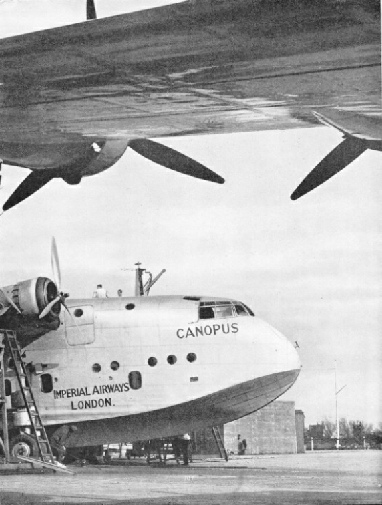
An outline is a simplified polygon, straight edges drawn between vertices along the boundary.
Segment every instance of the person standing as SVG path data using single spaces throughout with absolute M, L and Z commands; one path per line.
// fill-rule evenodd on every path
M 189 434 L 187 433 L 185 434 L 184 434 L 181 440 L 181 446 L 184 464 L 184 465 L 188 465 L 189 463 L 189 458 L 190 442 L 191 438 Z
M 243 439 L 242 442 L 242 455 L 245 455 L 246 447 L 247 449 L 247 444 L 246 439 Z
M 103 288 L 102 284 L 97 284 L 97 287 L 95 292 L 94 290 L 93 297 L 96 298 L 104 298 L 109 297 L 105 288 Z
M 177 464 L 179 465 L 180 463 L 181 447 L 180 440 L 178 437 L 174 437 L 171 442 L 173 454 Z
M 118 297 L 122 297 L 123 292 L 122 289 L 118 289 L 117 292 Z
M 238 455 L 243 455 L 244 453 L 243 441 L 241 440 L 241 436 L 239 433 L 238 438 Z

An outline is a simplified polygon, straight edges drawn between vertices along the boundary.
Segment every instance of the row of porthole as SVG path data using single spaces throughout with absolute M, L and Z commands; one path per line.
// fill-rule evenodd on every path
M 167 361 L 170 365 L 174 365 L 177 361 L 177 357 L 174 355 L 170 355 L 167 357 Z M 197 358 L 195 353 L 188 353 L 186 358 L 190 363 L 195 362 Z M 148 365 L 152 367 L 156 366 L 158 362 L 157 358 L 153 357 L 148 358 Z
M 82 317 L 84 313 L 83 309 L 79 308 L 78 308 L 74 310 L 74 316 L 80 318 L 78 317 Z M 132 310 L 135 308 L 135 304 L 131 303 L 130 303 L 125 306 L 126 310 Z
M 119 364 L 117 361 L 112 361 L 110 365 L 110 368 L 114 371 L 118 370 L 120 365 Z M 93 372 L 98 373 L 100 372 L 102 367 L 101 366 L 99 363 L 95 363 L 92 367 Z
M 195 353 L 188 353 L 186 358 L 190 363 L 195 362 L 197 358 Z M 171 365 L 175 364 L 177 361 L 177 357 L 174 355 L 169 355 L 167 358 L 167 362 Z M 152 367 L 156 366 L 158 362 L 157 358 L 153 357 L 148 358 L 148 365 Z M 92 369 L 94 373 L 98 373 L 100 372 L 102 367 L 99 363 L 95 363 L 94 365 L 93 363 Z M 110 365 L 110 368 L 114 371 L 118 370 L 120 365 L 117 361 L 112 361 Z

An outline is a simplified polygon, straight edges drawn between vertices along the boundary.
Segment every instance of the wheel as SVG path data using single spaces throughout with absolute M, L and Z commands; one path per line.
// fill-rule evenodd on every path
M 27 434 L 23 433 L 14 437 L 10 442 L 10 454 L 13 458 L 17 458 L 18 456 L 29 457 L 33 458 L 38 457 L 38 448 L 37 443 L 33 437 Z

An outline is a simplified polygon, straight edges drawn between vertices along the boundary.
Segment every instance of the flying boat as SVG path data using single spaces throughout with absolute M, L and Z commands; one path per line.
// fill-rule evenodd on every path
M 60 272 L 56 243 L 52 240 L 52 263 L 56 281 L 41 277 L 0 288 L 0 328 L 15 332 L 21 351 L 27 377 L 40 416 L 49 438 L 63 426 L 76 426 L 65 443 L 68 448 L 115 443 L 125 440 L 132 442 L 166 437 L 224 424 L 260 409 L 287 391 L 297 379 L 300 371 L 300 361 L 294 345 L 282 334 L 260 318 L 243 302 L 225 297 L 185 295 L 173 296 L 146 296 L 158 277 L 138 286 L 138 296 L 72 299 L 60 291 Z M 37 457 L 37 447 L 32 435 L 12 357 L 3 341 L 4 383 L 5 398 L 8 406 L 9 452 L 14 455 Z

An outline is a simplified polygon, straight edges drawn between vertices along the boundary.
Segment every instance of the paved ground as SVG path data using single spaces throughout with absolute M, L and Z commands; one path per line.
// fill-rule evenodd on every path
M 172 461 L 165 467 L 153 465 L 149 467 L 137 461 L 127 465 L 71 467 L 76 472 L 74 476 L 50 473 L 27 475 L 0 475 L 0 505 L 35 505 L 44 503 L 57 504 L 97 504 L 178 505 L 194 504 L 201 505 L 286 504 L 382 504 L 382 451 L 333 451 L 292 455 L 235 457 L 227 463 L 213 458 L 197 460 L 188 467 L 183 466 L 177 467 Z

